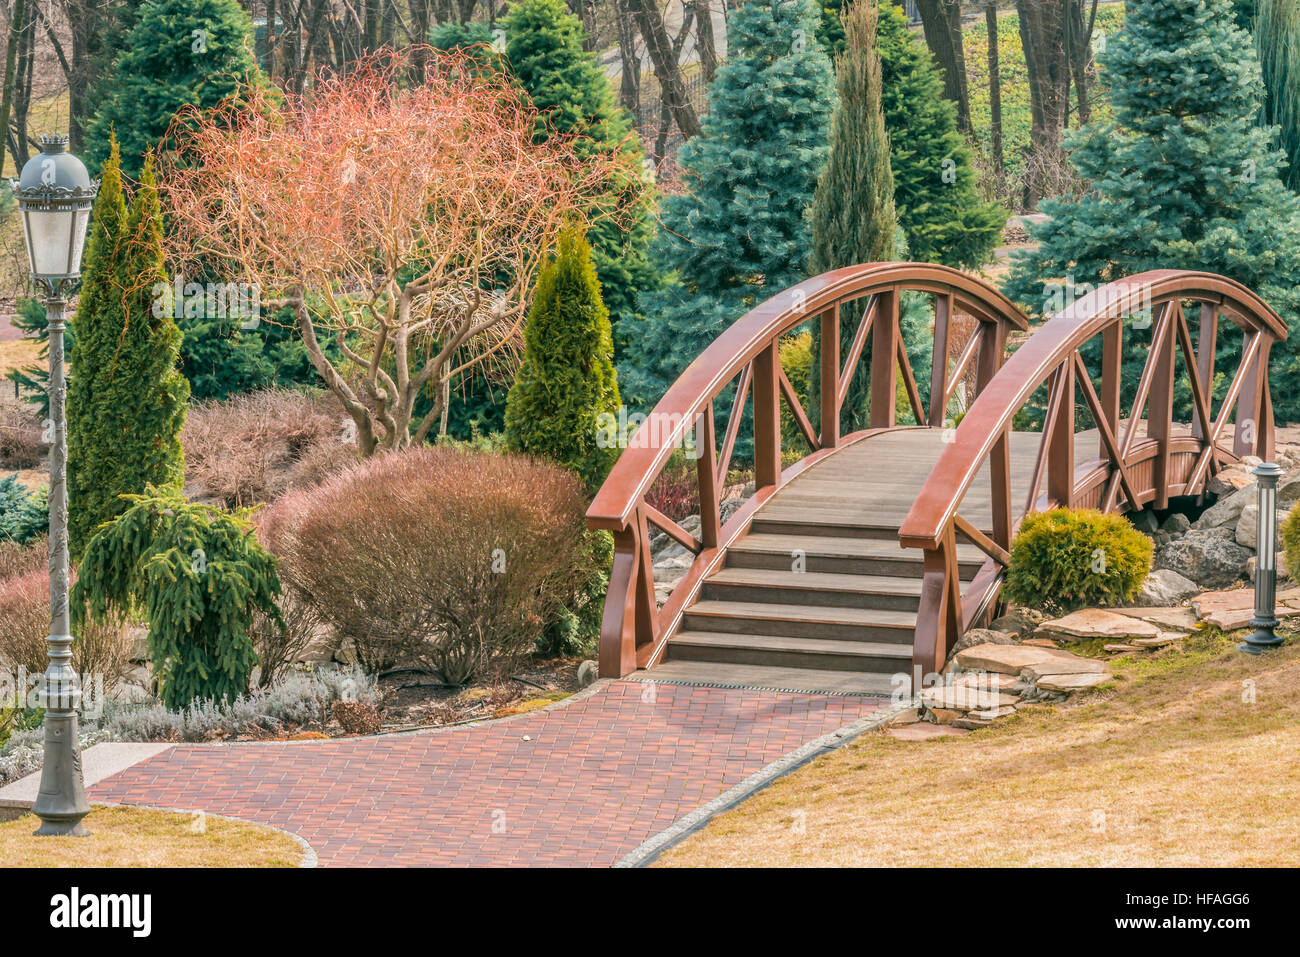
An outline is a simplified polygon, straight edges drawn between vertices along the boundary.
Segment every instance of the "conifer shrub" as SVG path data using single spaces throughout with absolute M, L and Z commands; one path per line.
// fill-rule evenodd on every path
M 1293 507 L 1282 524 L 1280 530 L 1280 536 L 1283 547 L 1286 567 L 1294 581 L 1300 573 L 1300 507 Z
M 447 447 L 423 447 L 368 459 L 336 474 L 314 489 L 291 492 L 278 501 L 262 523 L 262 538 L 279 559 L 281 575 L 291 599 L 313 604 L 340 641 L 350 639 L 362 667 L 373 673 L 399 665 L 426 667 L 449 683 L 463 684 L 488 671 L 507 676 L 535 651 L 548 626 L 569 611 L 576 590 L 582 587 L 585 492 L 577 477 L 556 466 L 521 456 L 466 452 Z
M 18 481 L 16 473 L 0 480 L 0 541 L 23 546 L 46 534 L 48 527 L 48 489 L 43 487 L 33 492 Z
M 602 414 L 617 415 L 620 402 L 613 363 L 610 325 L 586 239 L 574 230 L 560 236 L 555 257 L 540 274 L 524 332 L 524 360 L 508 397 L 505 422 L 507 442 L 511 450 L 548 458 L 575 472 L 592 493 L 599 487 L 620 451 L 611 443 L 603 442 L 596 422 Z
M 1063 613 L 1087 606 L 1123 604 L 1133 599 L 1151 568 L 1153 543 L 1121 516 L 1088 509 L 1059 509 L 1026 515 L 1014 540 L 1003 595 L 1014 603 Z
M 247 510 L 235 512 L 188 502 L 180 491 L 147 488 L 144 494 L 127 496 L 127 509 L 117 519 L 100 527 L 85 549 L 71 601 L 74 625 L 122 622 L 128 609 L 142 608 L 149 625 L 149 648 L 161 700 L 170 708 L 186 707 L 197 698 L 229 702 L 248 692 L 251 672 L 258 660 L 249 631 L 256 611 L 279 617 L 275 601 L 281 590 L 273 556 L 259 545 Z

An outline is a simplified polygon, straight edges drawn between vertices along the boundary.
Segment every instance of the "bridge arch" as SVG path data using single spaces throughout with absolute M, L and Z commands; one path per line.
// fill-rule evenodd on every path
M 916 666 L 930 672 L 941 668 L 956 637 L 995 609 L 1015 527 L 1026 512 L 1057 506 L 1091 506 L 1107 511 L 1166 506 L 1171 495 L 1201 495 L 1210 476 L 1227 463 L 1250 453 L 1266 459 L 1272 456 L 1274 427 L 1268 380 L 1268 356 L 1272 344 L 1287 337 L 1286 323 L 1252 291 L 1228 278 L 1206 273 L 1157 269 L 1102 286 L 1049 318 L 1008 360 L 977 397 L 939 457 L 899 531 L 901 545 L 925 550 L 925 566 L 913 653 Z M 1008 475 L 1009 440 L 1015 416 L 1045 383 L 1049 389 L 1046 416 L 1026 499 L 1018 514 L 1014 512 Z M 1149 311 L 1152 327 L 1150 347 L 1127 418 L 1121 418 L 1122 365 L 1125 319 Z M 1240 360 L 1217 411 L 1213 409 L 1213 386 L 1221 317 L 1242 332 Z M 991 476 L 993 535 L 985 535 L 957 513 L 978 471 L 988 466 Z M 1080 459 L 1075 448 L 1074 409 L 1079 396 L 1097 425 L 1097 455 Z M 1185 432 L 1173 423 L 1177 357 L 1181 355 L 1192 396 L 1193 421 Z M 958 539 L 977 545 L 987 556 L 980 573 L 963 588 L 954 561 Z M 1081 350 L 1101 337 L 1100 387 L 1095 387 Z M 1199 328 L 1194 347 L 1187 314 L 1194 309 Z M 1230 444 L 1224 440 L 1229 421 L 1235 421 Z
M 766 300 L 731 325 L 680 375 L 624 449 L 587 513 L 589 526 L 614 533 L 615 552 L 600 639 L 600 675 L 617 677 L 657 663 L 706 577 L 721 565 L 727 549 L 746 531 L 756 511 L 787 483 L 842 448 L 894 428 L 944 428 L 947 405 L 965 380 L 976 397 L 992 382 L 1005 357 L 1008 333 L 1029 329 L 1028 320 L 1016 305 L 992 286 L 949 267 L 920 263 L 873 263 L 835 270 L 809 279 Z M 697 536 L 647 502 L 647 494 L 672 457 L 689 439 L 698 452 L 696 478 L 701 525 Z M 814 428 L 779 360 L 781 337 L 811 321 L 820 332 L 818 428 Z M 903 293 L 925 293 L 933 298 L 934 328 L 929 401 L 923 402 L 901 336 L 899 313 Z M 753 410 L 754 492 L 734 514 L 723 520 L 720 501 L 748 401 Z M 659 609 L 650 550 L 650 528 L 658 528 L 694 554 L 693 562 Z M 870 339 L 870 420 L 866 429 L 841 435 L 841 411 Z M 794 463 L 782 466 L 781 403 L 786 405 L 810 452 Z M 732 388 L 731 410 L 719 435 L 714 405 Z M 899 426 L 895 397 L 903 392 L 917 426 Z M 959 315 L 972 319 L 967 340 L 958 347 Z M 845 355 L 841 355 L 841 323 L 854 331 Z

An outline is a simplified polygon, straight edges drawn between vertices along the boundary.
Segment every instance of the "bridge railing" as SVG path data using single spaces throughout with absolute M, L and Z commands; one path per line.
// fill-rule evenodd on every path
M 916 424 L 944 426 L 947 407 L 958 389 L 973 376 L 976 391 L 992 380 L 1003 358 L 1008 331 L 1028 328 L 1027 319 L 1006 297 L 984 283 L 946 267 L 913 263 L 876 263 L 836 270 L 810 279 L 765 301 L 731 325 L 682 373 L 628 443 L 587 513 L 589 527 L 612 531 L 615 553 L 601 631 L 600 675 L 621 676 L 656 662 L 706 576 L 721 564 L 727 548 L 748 529 L 756 509 L 784 484 L 836 449 L 879 431 L 899 427 L 896 403 L 900 380 Z M 678 449 L 687 447 L 695 454 L 700 526 L 697 536 L 648 501 L 648 494 Z M 934 300 L 934 342 L 928 403 L 922 399 L 902 337 L 898 315 L 904 292 L 928 293 Z M 779 359 L 781 337 L 812 321 L 819 329 L 818 427 L 814 427 Z M 693 562 L 659 610 L 649 538 L 654 526 L 694 554 Z M 720 509 L 732 458 L 745 422 L 752 423 L 754 494 L 724 523 Z M 846 435 L 841 433 L 842 412 L 870 336 L 869 427 Z M 783 469 L 780 408 L 783 400 L 810 452 Z M 733 388 L 726 425 L 719 437 L 714 406 Z M 975 319 L 967 342 L 957 346 L 959 314 Z M 841 356 L 841 322 L 854 332 Z
M 1268 357 L 1271 344 L 1286 337 L 1286 323 L 1256 295 L 1231 279 L 1204 273 L 1157 270 L 1103 286 L 1047 319 L 988 381 L 952 435 L 899 532 L 902 545 L 925 549 L 925 565 L 913 663 L 926 672 L 938 672 L 960 633 L 991 612 L 1008 562 L 1012 533 L 1025 513 L 1057 506 L 1133 510 L 1150 502 L 1163 509 L 1171 496 L 1202 494 L 1206 480 L 1226 462 L 1247 454 L 1271 456 L 1274 428 L 1268 382 Z M 1009 444 L 1014 417 L 1045 384 L 1048 392 L 1042 432 L 1025 502 L 1013 513 Z M 1147 317 L 1152 325 L 1149 349 L 1127 419 L 1121 418 L 1124 335 L 1131 317 Z M 1220 318 L 1225 318 L 1242 333 L 1240 360 L 1217 411 L 1212 410 Z M 991 540 L 957 512 L 984 464 L 988 463 L 995 529 Z M 1173 424 L 1177 356 L 1181 355 L 1194 410 L 1190 433 L 1184 434 Z M 982 548 L 988 559 L 973 581 L 963 587 L 957 569 L 956 546 L 958 536 Z M 1098 455 L 1078 461 L 1074 413 L 1079 403 L 1089 411 L 1098 433 Z M 1099 387 L 1086 366 L 1083 347 L 1100 336 Z M 1230 449 L 1221 444 L 1235 409 L 1235 425 Z M 1194 347 L 1187 318 L 1192 311 L 1199 331 Z

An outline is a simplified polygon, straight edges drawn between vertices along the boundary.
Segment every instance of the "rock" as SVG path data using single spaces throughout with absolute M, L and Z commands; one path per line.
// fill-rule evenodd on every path
M 1132 513 L 1128 516 L 1133 525 L 1139 530 L 1147 534 L 1152 535 L 1160 530 L 1160 524 L 1153 511 L 1149 509 L 1143 509 L 1135 513 Z
M 1261 465 L 1263 461 L 1260 457 L 1253 455 L 1244 455 L 1239 460 L 1239 464 L 1251 468 Z
M 1300 472 L 1292 472 L 1283 476 L 1279 481 L 1277 496 L 1279 505 L 1288 508 L 1300 501 Z
M 1235 525 L 1243 508 L 1256 499 L 1253 478 L 1250 484 L 1229 492 L 1201 515 L 1192 525 L 1192 530 L 1214 528 Z
M 1151 623 L 1102 609 L 1082 609 L 1058 619 L 1046 622 L 1039 626 L 1036 633 L 1041 636 L 1065 641 L 1099 639 L 1121 639 L 1133 636 L 1153 636 L 1161 630 Z
M 1235 530 L 1235 539 L 1239 545 L 1252 549 L 1256 548 L 1258 537 L 1258 506 L 1256 502 L 1251 502 L 1243 508 L 1238 520 Z M 1275 526 L 1275 541 L 1280 541 L 1280 530 L 1287 516 L 1287 512 L 1278 509 L 1276 513 Z
M 999 691 L 1014 694 L 1018 693 L 1025 688 L 1024 682 L 1015 676 L 1006 674 L 990 672 L 976 672 L 972 671 L 959 674 L 954 676 L 949 685 L 953 687 L 979 688 L 991 691 Z
M 1105 644 L 1104 650 L 1111 653 L 1126 653 L 1135 652 L 1141 650 L 1138 646 L 1130 644 Z
M 1045 676 L 1036 683 L 1039 688 L 1050 691 L 1071 692 L 1096 687 L 1111 679 L 1109 674 L 1091 673 L 1077 673 L 1073 674 L 1050 675 Z
M 1285 562 L 1285 553 L 1280 551 L 1275 554 L 1275 563 L 1276 579 L 1279 581 L 1290 580 L 1291 576 Z M 1250 557 L 1247 562 L 1247 580 L 1254 583 L 1258 562 L 1258 555 Z
M 1222 470 L 1207 481 L 1206 488 L 1210 493 L 1220 496 L 1230 495 L 1238 490 L 1255 484 L 1255 478 L 1248 470 L 1238 465 L 1233 465 Z
M 1201 619 L 1226 631 L 1246 627 L 1254 616 L 1254 589 L 1233 589 L 1209 592 L 1197 596 L 1192 603 L 1193 609 Z M 1276 594 L 1275 613 L 1280 619 L 1300 615 L 1300 608 L 1294 606 L 1300 602 L 1300 588 L 1290 588 Z
M 993 630 L 1022 636 L 1032 633 L 1036 626 L 1048 617 L 1035 609 L 1018 607 L 1012 609 L 992 622 L 989 627 Z
M 956 642 L 950 654 L 950 658 L 954 655 L 967 649 L 982 644 L 1013 644 L 1017 641 L 1014 635 L 1001 631 L 989 629 L 977 628 L 968 631 Z
M 1024 639 L 1021 644 L 1034 647 L 1054 649 L 1058 649 L 1057 643 L 1049 638 L 1042 638 L 1037 637 Z
M 1133 644 L 1148 649 L 1169 646 L 1184 636 L 1179 633 L 1171 633 L 1167 632 L 1154 637 L 1133 639 Z
M 1185 606 L 1176 607 L 1128 608 L 1111 609 L 1119 614 L 1141 619 L 1166 630 L 1191 632 L 1197 627 L 1196 615 L 1192 608 Z
M 1158 549 L 1174 540 L 1177 536 L 1163 530 L 1157 532 L 1152 536 L 1153 548 Z
M 576 678 L 579 687 L 584 688 L 592 684 L 598 677 L 599 666 L 597 661 L 593 660 L 584 660 L 578 665 Z
M 1021 672 L 1021 676 L 1037 683 L 1046 675 L 1086 674 L 1107 674 L 1108 669 L 1104 662 L 1094 659 L 1073 656 L 1069 658 L 1059 658 L 1026 666 Z
M 1019 700 L 1018 696 L 980 687 L 964 687 L 955 685 L 929 688 L 922 691 L 920 700 L 925 707 L 932 709 L 948 709 L 962 711 L 984 708 L 995 708 L 1013 705 Z
M 1171 513 L 1161 525 L 1161 531 L 1168 533 L 1174 536 L 1181 535 L 1190 529 L 1191 525 L 1190 519 L 1185 515 L 1181 513 Z
M 744 503 L 745 499 L 738 497 L 734 497 L 723 500 L 719 506 L 720 514 L 720 522 L 723 526 Z
M 1016 709 L 1012 707 L 1001 707 L 996 709 L 974 710 L 968 712 L 964 717 L 956 719 L 953 723 L 954 728 L 969 730 L 977 730 L 993 723 L 996 719 L 1014 714 Z
M 956 710 L 936 708 L 927 709 L 927 715 L 933 719 L 933 723 L 942 726 L 947 726 L 951 725 L 962 717 L 965 712 Z
M 1172 570 L 1204 587 L 1213 588 L 1229 585 L 1243 577 L 1251 552 L 1236 543 L 1233 528 L 1218 527 L 1195 529 L 1160 549 L 1155 556 L 1155 568 Z
M 985 671 L 1018 676 L 1024 667 L 1060 657 L 1076 657 L 1062 650 L 1026 646 L 1022 644 L 1003 645 L 985 644 L 967 649 L 957 655 L 954 661 L 965 670 Z
M 1194 595 L 1200 589 L 1197 584 L 1172 569 L 1162 568 L 1151 572 L 1143 582 L 1136 600 L 1139 606 L 1167 606 L 1179 603 Z

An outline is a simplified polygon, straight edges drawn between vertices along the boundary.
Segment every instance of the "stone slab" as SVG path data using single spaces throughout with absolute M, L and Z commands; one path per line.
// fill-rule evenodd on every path
M 1130 608 L 1120 608 L 1112 609 L 1115 613 L 1142 620 L 1166 630 L 1184 631 L 1189 632 L 1194 630 L 1198 624 L 1195 612 L 1188 606 L 1176 606 L 1174 607 Z
M 1015 695 L 1008 694 L 990 689 L 976 687 L 946 686 L 926 689 L 921 694 L 921 701 L 927 708 L 936 709 L 967 710 L 995 708 L 1013 705 L 1019 698 Z
M 1019 645 L 989 645 L 976 646 L 959 653 L 956 657 L 956 663 L 965 670 L 986 671 L 1019 676 L 1021 669 L 1031 665 L 1055 659 L 1076 657 L 1067 652 L 1059 649 Z
M 1162 630 L 1149 622 L 1103 609 L 1082 609 L 1063 617 L 1045 622 L 1036 628 L 1036 634 L 1062 640 L 1121 639 L 1137 636 L 1154 636 Z
M 1046 675 L 1084 674 L 1106 674 L 1109 670 L 1105 663 L 1099 660 L 1079 657 L 1074 657 L 1067 659 L 1056 659 L 1027 666 L 1022 670 L 1021 675 L 1036 682 Z
M 1110 674 L 1092 674 L 1072 674 L 1048 675 L 1039 679 L 1037 683 L 1039 689 L 1051 691 L 1070 692 L 1088 689 L 1104 683 L 1110 679 Z

